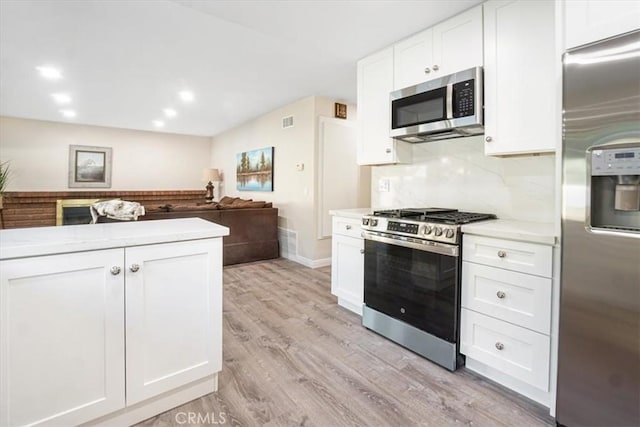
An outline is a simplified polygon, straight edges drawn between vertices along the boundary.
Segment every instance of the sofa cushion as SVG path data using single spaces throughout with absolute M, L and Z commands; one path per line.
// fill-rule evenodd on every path
M 219 205 L 220 209 L 238 209 L 259 208 L 264 208 L 267 203 L 263 201 L 254 201 L 240 200 L 236 200 L 231 204 Z
M 224 196 L 219 202 L 220 205 L 229 205 L 235 201 L 241 199 L 237 197 L 232 197 Z

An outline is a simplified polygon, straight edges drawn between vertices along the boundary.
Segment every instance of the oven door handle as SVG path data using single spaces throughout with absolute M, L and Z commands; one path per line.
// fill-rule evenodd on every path
M 429 243 L 420 243 L 397 239 L 395 238 L 386 237 L 376 234 L 364 231 L 361 236 L 365 239 L 388 244 L 429 252 L 450 256 L 459 257 L 459 246 L 430 241 L 425 241 Z

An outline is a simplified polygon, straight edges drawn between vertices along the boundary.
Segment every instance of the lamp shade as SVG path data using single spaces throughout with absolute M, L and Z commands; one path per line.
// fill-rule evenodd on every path
M 203 172 L 203 181 L 208 181 L 217 182 L 221 181 L 221 179 L 219 171 L 216 167 L 211 169 L 204 169 Z

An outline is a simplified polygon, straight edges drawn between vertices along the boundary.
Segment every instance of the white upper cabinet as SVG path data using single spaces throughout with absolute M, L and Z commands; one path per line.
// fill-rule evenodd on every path
M 435 77 L 436 72 L 433 69 L 433 29 L 429 28 L 406 39 L 394 45 L 393 48 L 395 59 L 394 64 L 394 78 L 393 89 L 399 89 L 417 84 Z
M 483 62 L 483 51 L 482 6 L 478 6 L 439 24 L 395 44 L 393 48 L 395 57 L 394 64 L 394 89 L 399 89 L 432 79 L 476 66 L 481 66 Z
M 609 0 L 605 1 L 595 0 L 570 0 L 564 2 L 565 10 L 565 45 L 567 49 L 593 42 L 640 28 L 640 2 L 631 0 Z
M 394 48 L 390 47 L 360 60 L 357 65 L 357 75 L 358 131 L 358 164 L 382 164 L 406 162 L 410 161 L 411 150 L 409 145 L 403 142 L 394 140 L 389 137 L 390 129 L 390 93 L 393 89 L 394 67 Z
M 485 106 L 485 155 L 506 155 L 554 152 L 556 148 L 558 121 L 557 94 L 558 64 L 555 53 L 555 3 L 549 0 L 531 1 L 489 1 L 484 4 L 484 42 L 485 56 L 484 60 Z
M 437 76 L 443 76 L 477 66 L 483 66 L 483 17 L 482 6 L 480 5 L 456 16 L 433 27 L 433 52 L 434 68 L 439 68 L 436 72 Z

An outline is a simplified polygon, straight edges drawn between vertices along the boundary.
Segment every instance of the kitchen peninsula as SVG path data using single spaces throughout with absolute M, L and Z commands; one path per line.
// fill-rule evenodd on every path
M 197 218 L 3 230 L 0 233 L 0 425 L 23 425 L 132 424 L 216 390 L 222 355 L 222 237 L 229 234 L 228 228 Z

